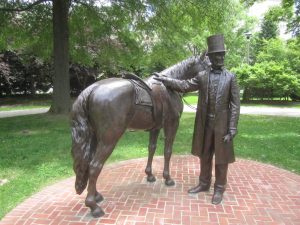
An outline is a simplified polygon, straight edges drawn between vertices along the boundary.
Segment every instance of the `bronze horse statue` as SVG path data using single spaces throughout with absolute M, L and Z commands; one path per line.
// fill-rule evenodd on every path
M 152 173 L 152 162 L 160 129 L 163 128 L 165 137 L 164 150 L 164 164 L 163 177 L 167 186 L 171 186 L 175 184 L 170 175 L 169 166 L 172 150 L 173 143 L 179 123 L 180 116 L 183 110 L 182 95 L 165 87 L 162 83 L 156 80 L 152 76 L 144 80 L 139 80 L 134 75 L 126 76 L 133 79 L 112 78 L 99 81 L 89 86 L 82 92 L 74 103 L 71 112 L 72 146 L 72 154 L 74 161 L 73 168 L 76 174 L 75 187 L 77 194 L 81 194 L 85 189 L 87 185 L 87 196 L 85 202 L 86 206 L 90 208 L 93 216 L 98 217 L 103 216 L 105 212 L 96 204 L 104 199 L 96 189 L 96 182 L 105 162 L 111 154 L 121 136 L 123 135 L 127 128 L 137 130 L 144 130 L 150 132 L 148 150 L 149 152 L 147 165 L 145 171 L 147 175 L 147 181 L 152 182 L 156 180 Z M 168 68 L 157 74 L 159 76 L 166 76 L 179 79 L 186 79 L 194 77 L 200 72 L 209 69 L 209 60 L 204 54 L 201 56 L 194 56 Z

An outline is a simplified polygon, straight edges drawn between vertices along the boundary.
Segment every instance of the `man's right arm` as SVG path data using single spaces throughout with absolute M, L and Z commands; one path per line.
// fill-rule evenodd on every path
M 164 85 L 176 91 L 184 93 L 189 92 L 195 91 L 199 89 L 199 84 L 200 80 L 199 78 L 205 74 L 205 72 L 201 72 L 195 77 L 191 79 L 187 80 L 180 80 L 163 76 L 157 76 L 153 78 L 160 81 L 164 84 Z

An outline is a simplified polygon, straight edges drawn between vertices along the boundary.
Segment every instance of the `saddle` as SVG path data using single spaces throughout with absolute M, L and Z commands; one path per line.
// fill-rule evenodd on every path
M 135 89 L 135 104 L 140 105 L 148 106 L 152 107 L 152 113 L 153 119 L 155 123 L 154 127 L 151 129 L 158 129 L 162 127 L 163 122 L 164 112 L 166 101 L 167 91 L 164 85 L 156 81 L 147 83 L 139 77 L 136 75 L 132 73 L 123 73 L 121 78 L 129 80 L 133 85 Z

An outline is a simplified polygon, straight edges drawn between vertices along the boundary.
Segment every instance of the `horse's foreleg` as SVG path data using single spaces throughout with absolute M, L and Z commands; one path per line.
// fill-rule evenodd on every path
M 164 167 L 163 176 L 165 180 L 165 184 L 168 186 L 172 186 L 176 184 L 175 183 L 173 179 L 171 178 L 169 170 L 170 165 L 170 161 L 172 153 L 172 149 L 176 133 L 178 126 L 179 121 L 171 121 L 173 122 L 168 121 L 170 122 L 165 122 L 164 130 L 165 136 L 164 156 Z
M 97 192 L 96 187 L 97 178 L 101 172 L 102 169 L 105 162 L 112 152 L 114 147 L 114 145 L 103 145 L 99 143 L 97 147 L 97 149 L 93 159 L 90 164 L 89 170 L 89 174 L 88 193 L 85 201 L 85 205 L 91 209 L 91 214 L 92 212 L 93 217 L 100 217 L 104 215 L 104 213 L 102 209 L 97 205 L 97 201 L 101 201 L 103 198 L 101 194 Z
M 160 130 L 153 130 L 149 132 L 149 137 L 148 154 L 148 158 L 147 165 L 145 171 L 145 172 L 147 175 L 147 181 L 150 182 L 155 182 L 156 180 L 156 179 L 152 173 L 152 163 L 154 154 L 156 149 L 157 141 L 159 133 Z

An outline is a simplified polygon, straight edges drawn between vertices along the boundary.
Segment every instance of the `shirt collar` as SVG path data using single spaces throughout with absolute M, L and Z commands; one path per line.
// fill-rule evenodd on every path
M 223 72 L 224 68 L 223 67 L 220 69 L 213 69 L 212 67 L 211 71 L 212 73 L 217 74 L 221 74 Z

